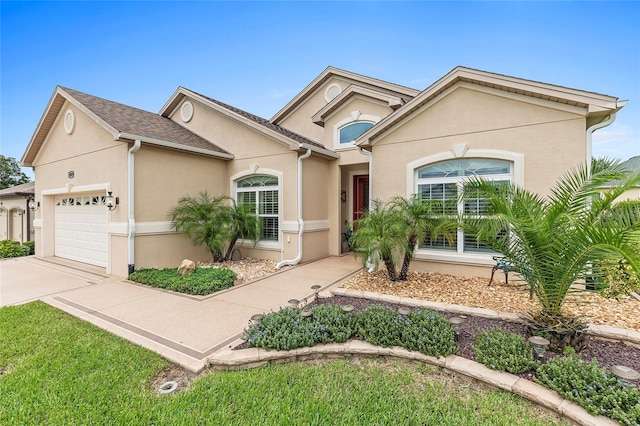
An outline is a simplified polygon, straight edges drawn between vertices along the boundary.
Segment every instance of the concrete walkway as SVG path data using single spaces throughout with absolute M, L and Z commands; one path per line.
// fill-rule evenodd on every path
M 313 292 L 310 287 L 315 284 L 321 285 L 323 292 L 360 269 L 362 265 L 350 255 L 339 257 L 331 257 L 289 268 L 271 276 L 208 296 L 192 296 L 178 294 L 131 283 L 120 277 L 102 275 L 90 267 L 84 268 L 72 264 L 64 265 L 31 257 L 0 261 L 0 306 L 15 305 L 38 299 L 158 353 L 192 371 L 199 371 L 206 366 L 207 358 L 215 352 L 226 347 L 240 336 L 252 314 L 268 312 L 287 305 L 289 299 L 311 299 Z

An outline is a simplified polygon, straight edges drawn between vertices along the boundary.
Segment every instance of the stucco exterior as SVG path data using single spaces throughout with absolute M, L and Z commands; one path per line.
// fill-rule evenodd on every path
M 34 240 L 35 233 L 33 226 L 33 213 L 29 208 L 29 201 L 34 197 L 34 182 L 27 183 L 0 190 L 0 240 L 7 239 L 21 243 Z
M 257 243 L 237 242 L 243 255 L 279 261 L 303 262 L 343 253 L 342 235 L 369 198 L 387 200 L 395 195 L 408 196 L 418 191 L 416 171 L 425 166 L 463 159 L 498 160 L 509 166 L 508 180 L 545 195 L 560 175 L 590 157 L 589 126 L 611 120 L 624 104 L 614 97 L 465 68 L 459 66 L 422 91 L 329 67 L 269 120 L 254 115 L 180 86 L 156 115 L 65 88 L 57 88 L 24 154 L 23 164 L 34 167 L 37 179 L 35 198 L 42 203 L 36 214 L 36 256 L 55 256 L 61 251 L 56 236 L 56 211 L 63 212 L 61 194 L 109 194 L 118 197 L 119 204 L 106 213 L 106 272 L 125 276 L 132 268 L 176 266 L 183 259 L 208 260 L 210 254 L 173 230 L 167 215 L 180 197 L 204 191 L 238 200 L 239 184 L 253 178 L 268 177 L 270 187 L 255 186 L 256 199 L 268 194 L 271 234 Z M 492 263 L 490 254 L 418 249 L 413 269 L 462 274 L 483 274 Z M 68 110 L 75 116 L 74 130 L 69 133 Z M 133 206 L 129 206 L 129 188 L 133 188 Z

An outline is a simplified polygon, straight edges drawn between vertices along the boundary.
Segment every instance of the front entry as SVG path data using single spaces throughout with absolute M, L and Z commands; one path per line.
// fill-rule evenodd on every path
M 369 175 L 368 174 L 364 175 L 355 175 L 353 178 L 353 221 L 360 219 L 362 216 L 363 212 L 369 209 Z

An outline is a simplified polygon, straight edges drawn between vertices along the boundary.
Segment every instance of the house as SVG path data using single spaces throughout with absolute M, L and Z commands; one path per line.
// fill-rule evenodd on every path
M 148 112 L 63 87 L 56 88 L 22 158 L 23 165 L 33 167 L 36 178 L 36 256 L 58 256 L 104 267 L 107 273 L 125 276 L 133 268 L 175 266 L 184 258 L 209 260 L 209 253 L 173 231 L 166 215 L 182 196 L 205 190 L 254 204 L 264 227 L 258 245 L 241 244 L 242 254 L 289 264 L 342 254 L 341 236 L 349 223 L 360 216 L 372 198 L 385 200 L 396 195 L 420 194 L 423 199 L 455 200 L 461 179 L 474 174 L 501 181 L 508 180 L 544 194 L 565 171 L 591 158 L 591 134 L 612 123 L 625 102 L 610 96 L 462 67 L 457 67 L 422 91 L 329 66 L 270 119 L 262 118 L 180 86 L 157 114 Z M 453 247 L 441 240 L 424 241 L 416 251 L 415 269 L 463 274 L 484 274 L 492 264 L 491 255 L 472 237 L 460 231 Z M 473 209 L 472 202 L 456 209 Z
M 631 172 L 636 173 L 640 172 L 640 155 L 629 158 L 629 159 L 620 164 Z M 632 200 L 636 200 L 640 201 L 640 186 L 624 193 L 618 200 L 621 201 Z
M 32 217 L 33 213 L 29 208 L 29 202 L 34 196 L 34 190 L 35 186 L 34 181 L 22 184 L 0 190 L 0 240 L 8 239 L 22 243 L 26 241 L 33 240 Z

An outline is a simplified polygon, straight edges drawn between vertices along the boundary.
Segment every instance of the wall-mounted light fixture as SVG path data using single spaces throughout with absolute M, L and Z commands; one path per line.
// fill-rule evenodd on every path
M 28 205 L 29 209 L 35 212 L 36 211 L 40 208 L 40 202 L 38 201 L 36 202 L 34 198 L 31 198 L 28 203 Z
M 112 191 L 108 191 L 107 195 L 105 199 L 105 203 L 110 212 L 116 209 L 119 204 L 119 197 L 115 197 L 112 195 Z
M 346 202 L 347 196 L 346 192 L 347 191 L 343 190 L 341 192 L 341 200 L 342 202 Z

